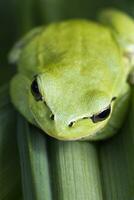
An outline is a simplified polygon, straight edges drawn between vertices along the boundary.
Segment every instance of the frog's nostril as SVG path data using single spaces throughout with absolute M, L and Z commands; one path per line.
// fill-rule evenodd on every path
M 51 114 L 50 117 L 51 120 L 54 120 L 54 114 Z

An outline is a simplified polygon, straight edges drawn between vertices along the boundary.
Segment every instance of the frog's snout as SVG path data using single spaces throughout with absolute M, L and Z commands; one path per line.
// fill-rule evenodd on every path
M 107 107 L 102 111 L 96 114 L 94 114 L 90 116 L 80 116 L 74 120 L 72 120 L 67 123 L 66 123 L 68 127 L 72 127 L 77 123 L 84 120 L 89 120 L 93 123 L 97 123 L 105 120 L 110 116 L 111 112 L 111 105 L 110 105 Z M 50 116 L 51 121 L 52 120 L 55 120 L 55 115 L 52 113 Z

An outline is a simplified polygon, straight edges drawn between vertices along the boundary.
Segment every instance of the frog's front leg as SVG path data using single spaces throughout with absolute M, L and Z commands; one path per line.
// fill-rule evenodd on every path
M 18 61 L 20 57 L 21 53 L 21 52 L 25 45 L 26 46 L 31 40 L 32 42 L 32 40 L 34 37 L 39 35 L 43 29 L 42 27 L 37 27 L 39 28 L 35 28 L 32 30 L 24 37 L 22 39 L 16 43 L 15 44 L 12 49 L 9 55 L 9 63 L 14 64 L 16 64 Z
M 129 107 L 131 92 L 130 86 L 126 83 L 124 87 L 123 86 L 124 91 L 115 101 L 115 105 L 114 105 L 112 113 L 110 118 L 107 124 L 103 129 L 98 132 L 93 136 L 92 140 L 99 140 L 104 139 L 110 137 L 116 133 L 120 128 L 123 123 L 124 120 Z
M 122 51 L 122 54 L 123 58 L 127 73 L 130 74 L 129 78 L 129 82 L 132 84 L 134 84 L 134 19 L 122 12 L 115 9 L 107 9 L 103 11 L 102 11 L 99 16 L 99 21 L 110 29 L 114 39 L 116 40 Z
M 11 100 L 15 106 L 20 112 L 24 117 L 26 117 L 29 122 L 36 125 L 37 127 L 37 125 L 31 113 L 31 111 L 29 105 L 29 97 L 30 93 L 29 92 L 30 84 L 31 84 L 29 80 L 26 76 L 20 74 L 16 74 L 18 75 L 15 75 L 11 81 L 10 90 L 11 96 Z

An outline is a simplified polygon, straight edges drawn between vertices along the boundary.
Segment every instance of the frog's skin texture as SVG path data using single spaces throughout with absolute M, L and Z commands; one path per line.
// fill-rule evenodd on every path
M 31 123 L 42 129 L 44 132 L 53 137 L 62 140 L 96 140 L 110 137 L 120 128 L 127 110 L 129 103 L 131 89 L 128 80 L 129 75 L 132 71 L 134 60 L 134 20 L 123 13 L 116 10 L 104 10 L 99 17 L 99 22 L 94 22 L 86 20 L 70 20 L 52 24 L 46 27 L 40 27 L 33 30 L 18 43 L 14 47 L 10 55 L 10 61 L 17 64 L 18 70 L 17 74 L 12 78 L 10 90 L 12 102 L 22 115 Z

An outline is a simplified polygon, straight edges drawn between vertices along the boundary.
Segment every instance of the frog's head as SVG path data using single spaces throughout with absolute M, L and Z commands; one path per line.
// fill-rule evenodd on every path
M 50 72 L 40 74 L 35 77 L 34 78 L 31 84 L 30 99 L 30 108 L 35 119 L 40 128 L 48 134 L 58 139 L 65 140 L 74 140 L 84 138 L 88 136 L 91 138 L 95 135 L 95 133 L 106 125 L 110 117 L 112 110 L 113 103 L 112 102 L 113 98 L 109 90 L 109 94 L 104 86 L 101 90 L 101 82 L 99 88 L 96 87 L 96 82 L 94 85 L 93 81 L 88 81 L 88 72 L 83 77 L 83 73 L 78 70 L 75 72 L 70 70 L 70 73 L 55 74 L 56 72 L 52 73 L 48 73 Z M 95 87 L 92 86 L 95 85 Z

